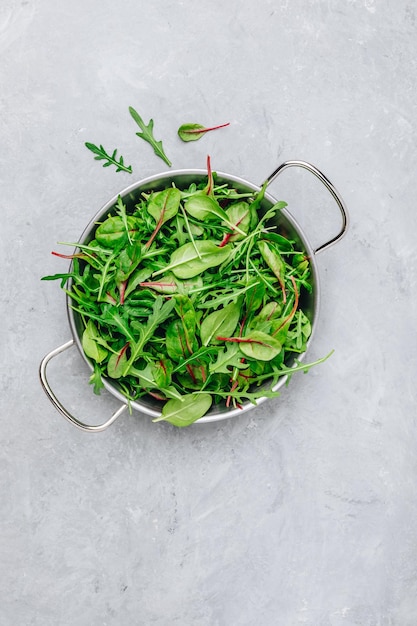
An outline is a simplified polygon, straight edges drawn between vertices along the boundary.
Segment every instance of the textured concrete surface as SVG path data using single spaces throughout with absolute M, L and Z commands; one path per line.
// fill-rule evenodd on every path
M 66 2 L 2 0 L 0 9 L 1 359 L 1 435 L 0 624 L 26 626 L 413 626 L 417 623 L 417 497 L 416 340 L 417 6 L 415 0 L 237 0 L 202 2 L 162 0 L 73 0 Z M 207 153 L 216 168 L 260 184 L 283 159 L 306 159 L 322 169 L 341 192 L 350 211 L 351 229 L 341 242 L 316 258 L 321 278 L 321 311 L 310 359 L 336 349 L 332 359 L 305 376 L 295 377 L 281 399 L 267 403 L 235 420 L 177 430 L 137 414 L 124 416 L 103 434 L 84 434 L 65 421 L 46 398 L 38 381 L 38 365 L 44 354 L 70 338 L 63 295 L 57 283 L 39 282 L 42 275 L 62 271 L 65 263 L 49 254 L 59 240 L 77 240 L 86 224 L 104 202 L 134 180 L 168 169 L 136 136 L 128 105 L 155 121 L 155 136 L 162 140 L 175 168 L 204 167 Z M 286 172 L 270 192 L 287 201 L 313 244 L 318 246 L 336 231 L 340 222 L 336 207 L 309 173 Z M 119 406 L 114 397 L 93 398 L 81 357 L 73 349 L 51 362 L 51 383 L 67 407 L 85 419 L 103 419 Z M 136 173 L 132 176 L 101 167 L 84 147 L 85 140 L 119 149 Z M 175 133 L 179 125 L 190 120 L 208 125 L 230 121 L 232 125 L 193 144 L 181 144 Z

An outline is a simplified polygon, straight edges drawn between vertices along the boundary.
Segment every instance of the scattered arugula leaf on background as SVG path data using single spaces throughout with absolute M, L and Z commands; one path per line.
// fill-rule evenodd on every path
M 141 138 L 147 142 L 153 147 L 155 154 L 163 160 L 170 168 L 172 164 L 166 155 L 161 141 L 156 141 L 153 134 L 154 121 L 151 118 L 147 126 L 141 117 L 133 107 L 129 107 L 129 111 L 133 119 L 138 125 L 142 132 L 137 132 L 136 135 Z
M 132 167 L 124 164 L 123 156 L 120 156 L 119 160 L 117 160 L 117 149 L 115 149 L 111 155 L 107 153 L 101 143 L 99 147 L 89 142 L 85 142 L 85 147 L 95 154 L 95 160 L 107 160 L 103 163 L 103 167 L 107 167 L 113 164 L 116 168 L 116 172 L 123 171 L 130 173 L 132 173 Z

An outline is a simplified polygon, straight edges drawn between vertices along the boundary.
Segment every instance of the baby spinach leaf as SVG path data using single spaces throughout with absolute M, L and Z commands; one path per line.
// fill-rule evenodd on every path
M 236 230 L 236 232 L 244 236 L 245 232 L 236 224 L 233 224 L 230 220 L 227 213 L 223 210 L 215 199 L 202 192 L 197 192 L 185 200 L 184 208 L 187 212 L 196 219 L 203 221 L 208 218 L 215 217 L 224 222 L 230 228 Z
M 176 277 L 183 280 L 194 277 L 208 269 L 219 265 L 228 258 L 231 248 L 230 244 L 220 249 L 213 241 L 207 240 L 198 240 L 198 241 L 185 244 L 172 253 L 169 264 L 162 270 L 154 272 L 153 276 L 155 276 L 168 271 L 172 271 Z
M 210 314 L 202 321 L 200 329 L 200 334 L 203 346 L 207 346 L 211 343 L 219 343 L 215 338 L 219 335 L 229 335 L 233 334 L 239 320 L 241 310 L 240 303 L 236 302 L 232 302 L 226 306 Z
M 199 419 L 207 413 L 212 403 L 212 398 L 210 394 L 206 393 L 186 394 L 179 400 L 174 399 L 169 401 L 163 406 L 161 417 L 153 419 L 154 422 L 162 421 L 166 421 L 178 427 L 183 427 L 188 426 Z
M 282 259 L 281 256 L 277 250 L 273 248 L 264 240 L 259 240 L 257 243 L 260 252 L 263 258 L 267 264 L 273 272 L 277 278 L 282 289 L 284 302 L 286 301 L 285 284 L 284 280 L 285 270 L 285 264 Z
M 94 322 L 90 319 L 87 323 L 82 335 L 82 346 L 85 353 L 88 356 L 98 363 L 100 363 L 107 357 L 108 351 L 101 346 L 97 341 L 100 337 L 100 334 Z
M 119 247 L 127 242 L 130 234 L 135 231 L 135 222 L 134 218 L 130 217 L 127 218 L 127 223 L 129 230 L 127 233 L 123 218 L 120 216 L 111 216 L 99 225 L 96 231 L 95 236 L 98 243 L 108 248 L 114 248 Z

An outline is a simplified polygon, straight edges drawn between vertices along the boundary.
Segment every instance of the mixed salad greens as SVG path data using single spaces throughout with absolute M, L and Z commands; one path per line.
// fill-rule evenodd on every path
M 241 192 L 231 185 L 218 183 L 208 158 L 207 177 L 183 190 L 173 185 L 163 190 L 143 192 L 132 209 L 128 210 L 120 195 L 112 212 L 98 223 L 90 241 L 71 245 L 77 247 L 74 254 L 53 253 L 73 260 L 68 272 L 44 277 L 44 280 L 61 280 L 61 286 L 71 299 L 72 307 L 82 323 L 82 348 L 94 367 L 91 381 L 97 394 L 103 386 L 103 377 L 111 378 L 129 402 L 148 394 L 161 403 L 161 415 L 153 421 L 165 420 L 177 426 L 187 426 L 204 416 L 212 406 L 240 407 L 248 401 L 254 403 L 260 398 L 278 396 L 274 388 L 280 377 L 307 370 L 327 357 L 309 364 L 301 363 L 298 356 L 305 352 L 312 324 L 300 305 L 301 293 L 312 289 L 310 261 L 297 243 L 276 230 L 269 222 L 287 203 L 279 202 L 264 212 L 260 211 L 266 187 L 257 192 Z

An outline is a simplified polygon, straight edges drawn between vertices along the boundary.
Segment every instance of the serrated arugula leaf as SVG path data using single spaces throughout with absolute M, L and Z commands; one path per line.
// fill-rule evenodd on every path
M 132 167 L 124 164 L 123 156 L 120 156 L 119 160 L 117 160 L 117 149 L 115 149 L 111 155 L 107 153 L 101 143 L 99 147 L 89 142 L 85 142 L 85 147 L 95 154 L 95 160 L 104 160 L 107 162 L 103 163 L 103 167 L 107 167 L 113 164 L 116 168 L 116 172 L 123 171 L 130 173 L 132 173 Z
M 159 157 L 169 166 L 173 165 L 166 155 L 161 141 L 157 141 L 154 136 L 153 132 L 154 122 L 151 118 L 147 126 L 141 117 L 133 107 L 129 107 L 129 111 L 133 119 L 137 124 L 142 131 L 135 134 L 147 142 L 151 145 L 153 149 L 155 154 Z

